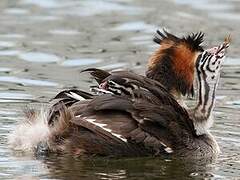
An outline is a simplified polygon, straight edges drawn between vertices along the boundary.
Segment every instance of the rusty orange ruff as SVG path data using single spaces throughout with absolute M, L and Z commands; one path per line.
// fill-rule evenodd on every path
M 148 69 L 153 69 L 153 67 L 157 65 L 164 58 L 161 58 L 165 55 L 163 51 L 169 48 L 173 49 L 173 53 L 169 55 L 173 58 L 172 65 L 172 69 L 174 72 L 176 76 L 181 77 L 185 80 L 184 81 L 188 87 L 186 88 L 189 90 L 191 89 L 193 84 L 194 78 L 194 68 L 197 55 L 197 51 L 191 51 L 188 44 L 184 42 L 176 43 L 170 40 L 166 39 L 161 42 L 161 45 L 150 58 L 149 61 L 148 65 Z

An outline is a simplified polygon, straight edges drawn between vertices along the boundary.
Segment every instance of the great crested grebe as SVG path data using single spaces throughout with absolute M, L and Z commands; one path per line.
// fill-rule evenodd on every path
M 216 89 L 220 75 L 220 68 L 224 58 L 229 42 L 225 43 L 215 48 L 203 52 L 197 57 L 196 66 L 199 96 L 196 108 L 192 110 L 194 116 L 179 105 L 170 93 L 156 81 L 142 76 L 139 78 L 144 80 L 142 85 L 140 81 L 131 81 L 132 84 L 136 84 L 139 88 L 135 88 L 130 92 L 137 96 L 131 97 L 124 95 L 108 94 L 92 97 L 92 99 L 79 101 L 67 106 L 63 103 L 65 98 L 69 99 L 69 96 L 62 96 L 59 102 L 58 113 L 50 114 L 52 123 L 48 125 L 49 112 L 42 112 L 38 113 L 30 111 L 27 121 L 19 126 L 10 138 L 10 143 L 13 148 L 25 150 L 38 150 L 42 146 L 49 151 L 68 153 L 79 156 L 84 155 L 115 156 L 138 156 L 171 154 L 178 157 L 193 158 L 211 157 L 219 152 L 218 145 L 210 133 L 205 129 L 204 133 L 198 133 L 198 123 L 204 123 L 209 120 L 214 106 Z M 117 81 L 113 80 L 115 86 L 121 83 L 128 82 L 126 78 L 121 81 Z M 28 138 L 22 137 L 28 134 Z M 56 108 L 55 104 L 52 108 Z
M 193 88 L 194 74 L 194 68 L 197 57 L 199 53 L 203 51 L 202 44 L 204 35 L 202 32 L 196 33 L 191 34 L 180 38 L 164 30 L 161 33 L 158 29 L 153 40 L 153 41 L 160 45 L 160 46 L 149 59 L 148 66 L 146 72 L 146 76 L 159 82 L 173 95 L 182 106 L 187 107 L 183 101 L 182 96 L 189 95 L 191 94 L 193 97 L 194 92 Z M 56 95 L 54 99 L 58 99 L 65 96 L 64 101 L 65 105 L 68 106 L 80 100 L 85 99 L 91 99 L 97 94 L 111 93 L 116 94 L 127 93 L 129 92 L 124 90 L 124 87 L 118 86 L 111 88 L 111 81 L 106 80 L 114 78 L 115 80 L 120 79 L 124 77 L 129 77 L 133 80 L 135 77 L 135 81 L 140 81 L 141 77 L 137 75 L 128 71 L 115 71 L 110 73 L 100 69 L 93 68 L 89 68 L 82 71 L 83 72 L 89 72 L 95 79 L 98 83 L 100 87 L 94 86 L 90 89 L 94 94 L 87 93 L 77 89 L 63 91 Z M 52 111 L 49 113 L 54 114 L 58 109 L 59 105 L 57 103 L 55 108 L 53 113 Z M 128 83 L 127 88 L 134 88 L 131 83 Z M 49 123 L 53 122 L 50 119 Z M 68 96 L 70 98 L 65 98 Z M 51 119 L 51 116 L 48 117 Z

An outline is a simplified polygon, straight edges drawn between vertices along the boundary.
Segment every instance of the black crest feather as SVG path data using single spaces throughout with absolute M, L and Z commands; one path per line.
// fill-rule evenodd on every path
M 166 40 L 170 41 L 174 43 L 178 43 L 185 42 L 192 51 L 203 51 L 203 49 L 201 45 L 204 39 L 204 33 L 200 31 L 201 32 L 195 33 L 191 33 L 190 35 L 180 38 L 168 32 L 167 30 L 163 29 L 162 31 L 158 30 L 157 30 L 155 35 L 153 39 L 154 42 L 160 45 L 165 40 Z
M 201 45 L 204 39 L 203 40 L 204 36 L 204 33 L 203 32 L 199 32 L 197 33 L 193 33 L 183 38 L 183 41 L 187 43 L 191 49 L 191 50 L 198 51 L 203 51 L 203 49 Z
M 167 30 L 163 29 L 162 32 L 158 30 L 157 30 L 155 35 L 153 39 L 154 42 L 158 44 L 161 44 L 163 40 L 166 40 L 167 39 L 174 42 L 178 42 L 180 39 L 174 35 L 168 32 Z

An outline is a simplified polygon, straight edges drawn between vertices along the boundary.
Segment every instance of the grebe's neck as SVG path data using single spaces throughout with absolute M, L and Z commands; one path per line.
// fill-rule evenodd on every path
M 209 82 L 206 78 L 206 74 L 197 74 L 198 90 L 198 99 L 196 107 L 192 110 L 192 114 L 195 128 L 197 135 L 199 135 L 206 134 L 209 128 L 212 126 L 213 122 L 213 116 L 212 114 L 215 103 L 216 97 L 215 99 L 216 94 L 216 90 L 218 85 L 220 75 L 217 76 L 215 80 Z

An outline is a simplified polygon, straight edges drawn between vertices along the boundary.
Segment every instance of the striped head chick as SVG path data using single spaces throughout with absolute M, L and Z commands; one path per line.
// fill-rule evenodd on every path
M 147 77 L 158 81 L 181 103 L 182 96 L 189 95 L 193 96 L 194 94 L 193 81 L 194 83 L 194 73 L 195 63 L 198 56 L 203 50 L 201 45 L 203 41 L 204 34 L 202 32 L 196 33 L 191 34 L 180 38 L 170 33 L 165 30 L 161 31 L 157 30 L 156 34 L 153 41 L 160 45 L 160 46 L 149 59 L 146 75 Z
M 230 37 L 226 38 L 224 43 L 218 46 L 206 50 L 201 54 L 198 57 L 196 64 L 196 68 L 198 87 L 198 101 L 196 107 L 193 109 L 189 110 L 189 112 L 192 117 L 197 135 L 201 135 L 206 133 L 208 129 L 212 126 L 213 122 L 213 112 L 214 106 L 216 99 L 216 92 L 220 77 L 221 67 L 225 58 L 226 53 L 228 48 L 230 44 Z

